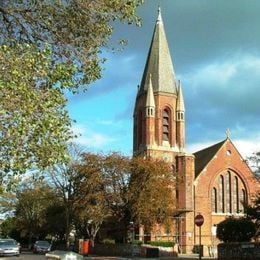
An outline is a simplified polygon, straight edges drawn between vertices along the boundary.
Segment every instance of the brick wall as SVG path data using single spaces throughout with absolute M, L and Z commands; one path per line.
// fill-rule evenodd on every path
M 260 260 L 260 243 L 222 243 L 218 245 L 218 259 L 221 260 Z

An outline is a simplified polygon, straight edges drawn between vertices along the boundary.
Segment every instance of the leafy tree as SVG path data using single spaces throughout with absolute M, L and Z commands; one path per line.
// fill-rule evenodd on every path
M 65 208 L 62 202 L 58 198 L 57 201 L 56 201 L 47 207 L 45 213 L 46 225 L 45 227 L 48 232 L 48 235 L 50 235 L 56 239 L 56 241 L 62 242 L 66 240 L 66 213 Z
M 160 160 L 148 159 L 144 159 L 140 157 L 134 157 L 131 166 L 131 175 L 129 187 L 129 198 L 131 209 L 131 214 L 135 223 L 141 224 L 148 228 L 157 223 L 162 223 L 167 224 L 173 213 L 176 206 L 176 202 L 174 198 L 173 191 L 175 187 L 175 181 L 174 174 L 167 163 Z
M 106 181 L 102 173 L 102 166 L 103 160 L 102 156 L 96 154 L 88 153 L 83 154 L 83 159 L 77 170 L 78 174 L 75 180 L 76 185 L 74 186 L 76 187 L 74 195 L 75 202 L 75 221 L 76 229 L 79 235 L 86 235 L 91 241 L 93 246 L 96 235 L 101 225 L 106 218 L 111 215 L 111 210 L 109 206 L 110 205 L 109 198 L 109 188 L 106 184 Z
M 253 200 L 253 204 L 251 205 L 245 205 L 245 210 L 246 218 L 253 222 L 255 224 L 256 232 L 255 236 L 257 239 L 260 235 L 260 193 L 258 193 Z
M 249 164 L 254 172 L 257 178 L 259 179 L 260 177 L 260 152 L 256 152 L 251 155 L 253 156 L 249 156 L 247 159 L 249 163 Z
M 19 229 L 17 225 L 17 222 L 15 217 L 8 217 L 1 223 L 0 227 L 0 231 L 1 237 L 10 237 L 19 241 L 20 237 L 20 234 Z
M 141 0 L 113 0 L 109 1 L 105 0 L 77 0 L 57 1 L 41 0 L 43 1 L 21 0 L 2 0 L 0 4 L 0 44 L 11 45 L 18 43 L 27 43 L 35 45 L 41 48 L 45 43 L 51 44 L 53 50 L 53 54 L 56 62 L 69 62 L 74 61 L 77 68 L 78 75 L 76 84 L 70 87 L 75 90 L 82 84 L 87 84 L 101 77 L 100 57 L 100 48 L 108 45 L 108 42 L 113 31 L 113 22 L 117 21 L 140 25 L 140 19 L 135 15 L 136 9 L 143 1 Z
M 110 207 L 112 211 L 112 213 L 110 217 L 106 219 L 103 225 L 105 228 L 109 228 L 109 230 L 113 230 L 108 235 L 110 237 L 115 239 L 115 241 L 122 242 L 126 241 L 127 235 L 128 226 L 131 219 L 129 207 L 129 202 L 127 194 L 128 193 L 130 174 L 130 164 L 131 160 L 129 158 L 118 153 L 112 153 L 104 157 L 103 167 L 104 175 L 107 180 L 107 185 L 110 191 L 109 198 Z
M 69 246 L 69 235 L 73 227 L 74 213 L 75 196 L 74 194 L 77 189 L 77 185 L 80 183 L 76 181 L 78 178 L 78 171 L 77 169 L 81 162 L 81 157 L 82 151 L 77 145 L 70 144 L 68 149 L 69 151 L 70 161 L 67 163 L 61 163 L 55 165 L 47 171 L 46 177 L 51 186 L 57 191 L 57 195 L 60 199 L 61 203 L 55 210 L 55 208 L 49 209 L 50 211 L 54 210 L 57 215 L 61 213 L 63 208 L 64 231 L 63 238 L 68 249 Z
M 1 101 L 0 106 L 0 180 L 2 184 L 15 174 L 23 172 L 33 167 L 43 168 L 66 159 L 67 142 L 72 136 L 70 129 L 71 121 L 65 108 L 66 104 L 66 100 L 62 94 L 62 88 L 71 84 L 71 76 L 74 72 L 73 66 L 67 67 L 60 64 L 51 70 L 50 50 L 47 48 L 41 51 L 30 45 L 18 45 L 10 47 L 3 45 L 0 48 L 0 97 Z
M 101 56 L 101 49 L 107 46 L 113 30 L 113 25 L 116 21 L 139 24 L 139 19 L 135 13 L 142 0 L 69 0 L 65 1 L 1 0 L 0 5 L 0 95 L 0 182 L 6 181 L 8 176 L 23 172 L 34 167 L 44 168 L 66 160 L 66 142 L 71 138 L 70 121 L 66 108 L 66 99 L 63 92 L 69 90 L 76 93 L 80 86 L 85 86 L 101 77 L 101 64 L 103 60 Z
M 230 217 L 221 222 L 217 225 L 217 238 L 225 242 L 225 243 L 232 242 L 249 242 L 256 232 L 255 226 L 253 222 L 245 218 L 241 218 L 237 219 L 232 217 Z
M 48 234 L 48 230 L 46 228 L 46 222 L 45 213 L 47 208 L 55 202 L 56 194 L 53 190 L 44 183 L 39 183 L 29 182 L 17 192 L 17 202 L 15 212 L 15 216 L 17 220 L 17 224 L 22 234 L 29 237 L 29 245 L 32 241 L 32 238 L 39 239 L 43 239 Z

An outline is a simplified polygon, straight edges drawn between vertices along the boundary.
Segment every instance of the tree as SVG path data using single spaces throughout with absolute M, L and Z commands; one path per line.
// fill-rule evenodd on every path
M 55 240 L 59 242 L 63 242 L 66 241 L 66 234 L 67 234 L 66 230 L 67 226 L 66 217 L 66 211 L 64 206 L 60 198 L 57 198 L 57 200 L 47 207 L 45 213 L 46 225 L 45 227 L 48 232 L 48 235 L 51 235 Z
M 153 158 L 144 159 L 140 157 L 136 157 L 132 159 L 131 170 L 131 174 L 129 188 L 129 198 L 132 217 L 135 223 L 141 224 L 148 228 L 157 223 L 168 223 L 172 216 L 176 205 L 176 201 L 174 196 L 174 192 L 176 185 L 174 175 L 167 163 L 161 160 L 151 159 Z
M 47 208 L 55 202 L 56 194 L 49 186 L 42 182 L 33 183 L 27 182 L 24 186 L 17 191 L 17 201 L 15 209 L 15 215 L 20 232 L 25 236 L 29 236 L 29 244 L 31 244 L 33 238 L 36 239 L 44 239 L 48 233 L 48 231 L 46 228 L 46 222 L 45 213 Z
M 230 217 L 221 222 L 217 225 L 217 238 L 225 242 L 225 243 L 234 242 L 249 242 L 256 232 L 255 226 L 253 222 L 245 218 L 241 218 L 237 219 L 233 217 Z
M 131 160 L 127 157 L 116 152 L 104 156 L 103 167 L 103 175 L 106 180 L 107 189 L 109 192 L 109 202 L 112 213 L 105 221 L 102 226 L 114 231 L 110 232 L 109 236 L 119 242 L 123 242 L 126 241 L 127 235 L 127 230 L 130 220 L 131 220 L 129 208 L 129 202 L 127 194 L 128 193 L 130 174 L 130 164 Z
M 99 79 L 101 75 L 100 58 L 101 47 L 106 47 L 113 31 L 113 23 L 116 21 L 125 22 L 129 24 L 140 24 L 140 19 L 135 15 L 136 9 L 143 1 L 141 0 L 91 0 L 87 1 L 83 0 L 52 1 L 44 0 L 40 1 L 24 0 L 2 0 L 0 4 L 0 44 L 11 45 L 18 43 L 27 43 L 35 45 L 41 48 L 46 43 L 52 46 L 53 51 L 53 55 L 57 63 L 64 62 L 70 64 L 72 60 L 77 68 L 77 83 L 70 88 L 76 90 L 81 84 L 88 84 L 95 80 Z
M 20 237 L 19 227 L 17 226 L 17 222 L 15 217 L 7 217 L 0 225 L 0 231 L 1 237 L 10 237 L 19 241 Z
M 0 83 L 0 166 L 0 184 L 8 181 L 10 176 L 23 172 L 34 167 L 43 168 L 66 159 L 67 141 L 73 136 L 70 130 L 71 122 L 68 113 L 65 108 L 66 104 L 66 100 L 62 93 L 62 89 L 72 84 L 71 76 L 74 72 L 73 66 L 68 67 L 61 64 L 52 70 L 52 62 L 50 58 L 50 50 L 47 48 L 39 52 L 34 46 L 28 45 L 18 45 L 10 47 L 4 45 L 0 47 L 0 72 L 1 76 Z
M 49 209 L 50 211 L 54 210 L 57 215 L 63 212 L 64 226 L 64 231 L 63 238 L 68 249 L 69 245 L 69 235 L 73 227 L 74 218 L 75 202 L 75 196 L 74 194 L 78 188 L 77 189 L 77 185 L 81 182 L 78 182 L 78 167 L 81 163 L 83 150 L 77 146 L 73 144 L 69 144 L 68 149 L 70 159 L 67 163 L 63 163 L 57 164 L 47 170 L 46 177 L 52 188 L 56 190 L 57 195 L 60 199 L 61 204 L 57 208 Z
M 83 158 L 81 164 L 77 167 L 78 174 L 74 181 L 76 189 L 74 194 L 75 206 L 74 206 L 76 230 L 79 235 L 83 236 L 87 236 L 91 241 L 92 245 L 94 245 L 94 241 L 97 233 L 100 227 L 106 218 L 111 215 L 111 211 L 109 199 L 110 199 L 109 193 L 109 188 L 103 175 L 102 172 L 103 157 L 97 154 L 85 153 L 82 158 Z
M 101 49 L 107 46 L 113 30 L 113 25 L 116 21 L 139 24 L 139 19 L 135 14 L 136 8 L 141 4 L 143 0 L 91 0 L 87 1 L 83 0 L 52 1 L 44 0 L 40 1 L 24 0 L 1 0 L 0 5 L 0 100 L 0 182 L 6 181 L 8 176 L 24 172 L 34 167 L 44 168 L 66 160 L 66 142 L 71 138 L 70 126 L 71 122 L 66 109 L 66 99 L 64 95 L 65 91 L 70 90 L 74 93 L 78 91 L 79 87 L 85 86 L 101 77 Z
M 260 152 L 256 152 L 254 153 L 253 154 L 253 155 L 247 158 L 248 162 L 251 167 L 257 178 L 260 178 Z
M 245 205 L 245 210 L 246 218 L 254 223 L 256 230 L 255 238 L 259 238 L 260 234 L 260 193 L 258 193 L 253 200 L 253 204 L 251 205 Z

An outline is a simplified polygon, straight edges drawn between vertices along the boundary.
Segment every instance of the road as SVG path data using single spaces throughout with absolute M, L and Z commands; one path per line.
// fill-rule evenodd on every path
M 37 255 L 30 252 L 21 252 L 23 253 L 19 256 L 21 257 L 0 257 L 0 260 L 46 260 L 45 255 L 38 255 L 37 253 Z

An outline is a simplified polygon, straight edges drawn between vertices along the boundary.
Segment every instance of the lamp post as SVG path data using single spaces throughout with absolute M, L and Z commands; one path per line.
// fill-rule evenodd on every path
M 135 236 L 134 223 L 132 220 L 130 223 L 131 227 L 130 227 L 132 238 L 132 243 L 133 243 Z
M 215 239 L 217 230 L 217 226 L 218 225 L 214 224 L 211 229 L 212 235 L 212 253 L 211 251 L 213 258 L 215 255 Z

